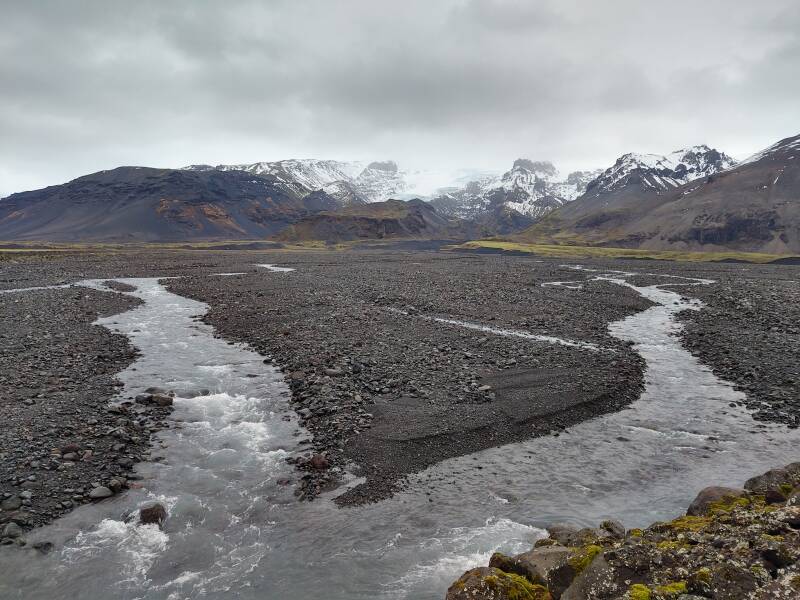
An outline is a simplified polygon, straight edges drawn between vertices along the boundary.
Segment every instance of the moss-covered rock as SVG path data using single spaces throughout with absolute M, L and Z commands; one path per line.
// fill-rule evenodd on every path
M 524 577 L 494 568 L 486 568 L 482 567 L 468 571 L 448 589 L 446 600 L 553 600 L 549 592 L 544 586 L 531 583 Z
M 645 585 L 641 584 L 633 584 L 629 589 L 626 595 L 628 600 L 651 600 L 651 592 L 649 588 Z
M 705 598 L 716 600 L 800 600 L 800 506 L 790 497 L 797 490 L 796 477 L 800 477 L 800 462 L 785 468 L 774 470 L 749 482 L 752 490 L 729 492 L 731 488 L 717 488 L 728 492 L 706 494 L 701 507 L 671 521 L 656 523 L 645 529 L 627 531 L 623 540 L 619 537 L 621 527 L 615 527 L 614 534 L 606 529 L 553 528 L 554 541 L 586 541 L 568 548 L 561 545 L 540 546 L 530 552 L 538 561 L 546 556 L 550 559 L 538 580 L 527 570 L 521 571 L 535 580 L 527 583 L 543 583 L 554 600 L 693 600 Z M 522 554 L 515 557 L 496 557 L 491 564 L 513 570 Z M 484 596 L 472 595 L 469 600 L 483 600 Z

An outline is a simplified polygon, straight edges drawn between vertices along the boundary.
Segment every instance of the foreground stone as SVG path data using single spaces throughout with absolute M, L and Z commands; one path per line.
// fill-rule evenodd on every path
M 154 504 L 140 509 L 140 520 L 142 524 L 156 524 L 161 526 L 167 517 L 167 512 L 164 506 L 159 503 Z
M 518 575 L 505 572 L 495 568 L 476 568 L 466 573 L 450 587 L 447 593 L 447 600 L 473 600 L 477 598 L 489 600 L 551 600 L 553 596 L 541 585 L 532 583 Z
M 557 525 L 548 529 L 549 537 L 538 541 L 530 551 L 514 556 L 494 553 L 487 568 L 474 569 L 464 574 L 447 592 L 447 600 L 541 599 L 566 600 L 775 600 L 800 598 L 800 505 L 795 501 L 800 495 L 800 464 L 795 463 L 748 480 L 743 489 L 712 487 L 702 490 L 683 516 L 670 521 L 624 532 L 618 522 L 605 522 L 597 529 Z

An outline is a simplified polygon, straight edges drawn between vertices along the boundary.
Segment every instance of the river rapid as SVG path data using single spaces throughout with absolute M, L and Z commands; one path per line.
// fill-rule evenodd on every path
M 283 479 L 297 477 L 285 459 L 303 450 L 308 439 L 288 405 L 289 391 L 279 371 L 249 349 L 214 337 L 212 328 L 199 320 L 208 306 L 168 292 L 156 279 L 121 279 L 144 304 L 98 323 L 129 337 L 142 356 L 119 376 L 124 385 L 120 400 L 153 385 L 175 391 L 174 427 L 156 434 L 155 461 L 138 465 L 142 487 L 78 509 L 53 524 L 28 534 L 29 545 L 39 540 L 54 541 L 55 549 L 45 556 L 28 549 L 0 548 L 0 597 L 32 599 L 102 598 L 179 600 L 184 598 L 307 599 L 443 598 L 447 586 L 466 569 L 486 562 L 493 551 L 518 552 L 526 549 L 556 520 L 591 525 L 613 516 L 631 528 L 680 514 L 698 490 L 708 484 L 736 485 L 754 474 L 791 461 L 800 433 L 783 427 L 755 422 L 744 409 L 729 405 L 743 397 L 680 346 L 675 315 L 682 310 L 701 310 L 701 305 L 670 288 L 685 283 L 708 284 L 708 280 L 664 280 L 660 285 L 632 286 L 632 273 L 588 271 L 581 282 L 559 282 L 569 294 L 597 279 L 631 287 L 656 305 L 609 326 L 612 336 L 632 342 L 646 362 L 646 390 L 628 409 L 574 426 L 569 431 L 445 461 L 411 478 L 407 491 L 374 505 L 338 509 L 326 496 L 313 502 L 297 502 Z M 163 529 L 137 522 L 137 508 L 155 500 L 164 503 L 170 515 Z M 265 268 L 277 286 L 291 271 Z M 82 284 L 103 289 L 101 281 L 89 281 Z

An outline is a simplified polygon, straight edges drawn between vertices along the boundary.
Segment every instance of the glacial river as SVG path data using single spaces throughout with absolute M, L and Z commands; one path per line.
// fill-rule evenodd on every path
M 156 279 L 122 279 L 145 304 L 98 323 L 129 337 L 142 354 L 121 376 L 124 398 L 153 385 L 176 391 L 174 427 L 157 434 L 155 454 L 160 460 L 137 466 L 144 486 L 97 504 L 81 507 L 52 525 L 28 534 L 29 545 L 38 540 L 54 541 L 55 549 L 47 556 L 28 549 L 0 548 L 0 598 L 57 600 L 83 598 L 143 599 L 234 598 L 282 600 L 407 598 L 416 600 L 443 599 L 447 586 L 467 568 L 485 564 L 492 551 L 521 552 L 544 534 L 542 527 L 558 520 L 593 526 L 608 516 L 620 519 L 630 528 L 678 515 L 707 483 L 738 485 L 753 474 L 794 460 L 800 432 L 754 422 L 745 409 L 728 406 L 742 397 L 679 345 L 675 315 L 682 310 L 701 310 L 701 305 L 671 289 L 681 281 L 666 278 L 661 285 L 633 287 L 626 272 L 586 272 L 581 282 L 565 282 L 566 294 L 596 278 L 631 287 L 657 305 L 609 326 L 612 336 L 631 341 L 647 363 L 646 388 L 641 398 L 626 410 L 577 425 L 557 437 L 545 437 L 448 460 L 412 478 L 406 492 L 372 506 L 339 509 L 327 498 L 300 503 L 280 480 L 297 476 L 284 459 L 304 449 L 307 437 L 288 405 L 289 391 L 278 371 L 249 349 L 213 337 L 213 329 L 199 320 L 208 306 L 168 292 Z M 164 503 L 170 515 L 163 529 L 136 521 L 137 508 L 154 500 Z M 290 271 L 262 272 L 278 284 Z M 90 281 L 82 284 L 102 288 L 102 283 Z

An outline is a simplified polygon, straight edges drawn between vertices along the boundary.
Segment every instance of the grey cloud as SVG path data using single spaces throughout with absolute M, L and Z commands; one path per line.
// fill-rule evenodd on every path
M 239 162 L 298 156 L 374 159 L 391 158 L 406 166 L 505 168 L 518 156 L 549 160 L 564 168 L 604 167 L 625 151 L 666 151 L 684 144 L 709 142 L 736 153 L 800 131 L 797 110 L 800 13 L 792 0 L 756 4 L 742 1 L 643 3 L 633 0 L 605 3 L 576 1 L 468 0 L 385 2 L 361 0 L 290 2 L 125 1 L 42 2 L 3 2 L 0 31 L 0 195 L 61 181 L 119 163 L 176 166 L 192 162 Z

